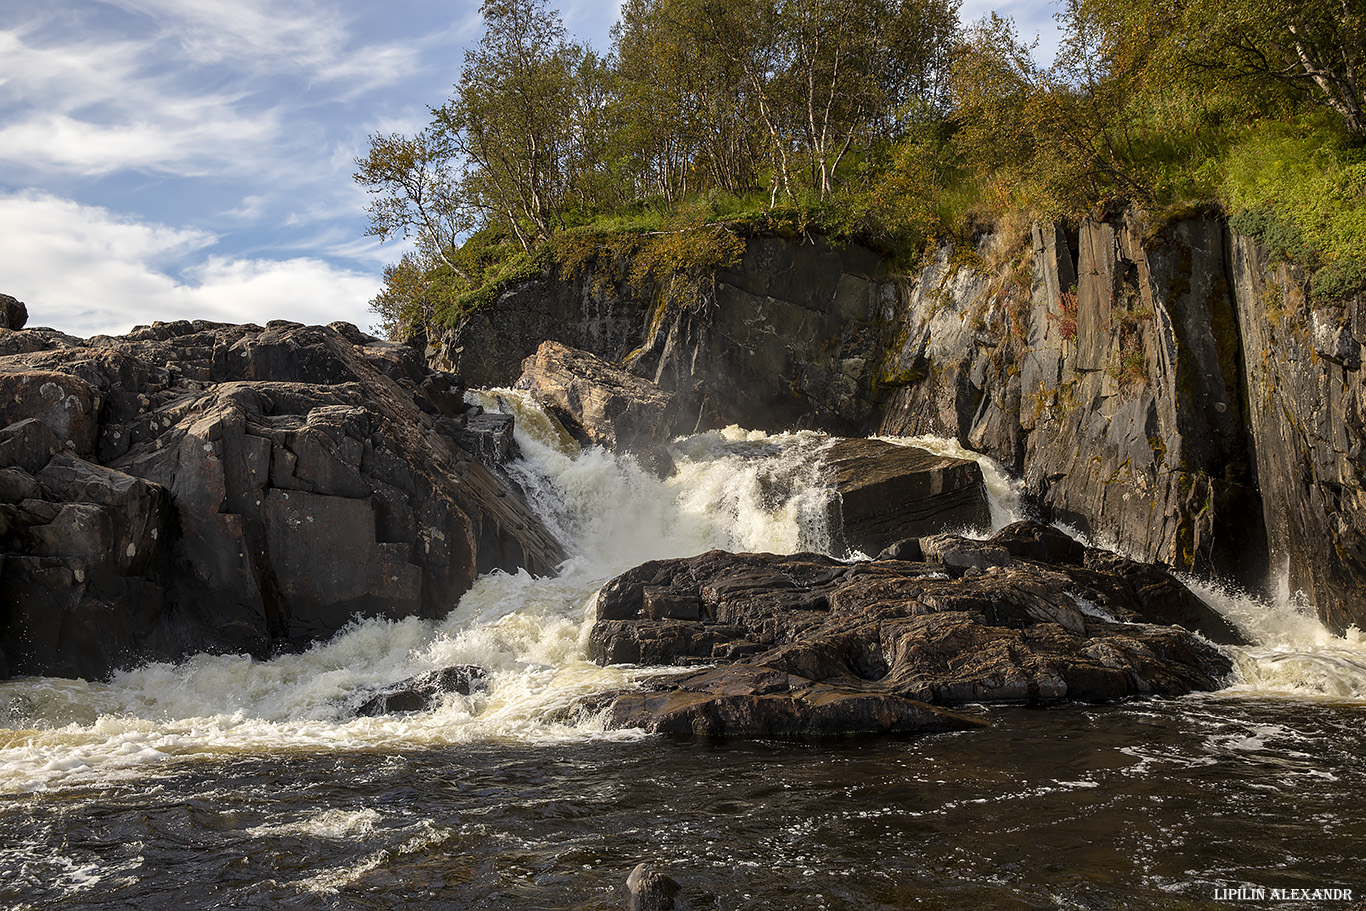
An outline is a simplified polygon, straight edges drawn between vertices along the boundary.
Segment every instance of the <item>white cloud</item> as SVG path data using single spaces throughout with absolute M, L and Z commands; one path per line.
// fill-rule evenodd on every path
M 121 333 L 154 320 L 193 319 L 261 323 L 278 318 L 316 324 L 345 319 L 365 327 L 374 321 L 367 304 L 380 287 L 376 276 L 339 268 L 317 258 L 301 257 L 279 260 L 231 258 L 210 253 L 217 238 L 207 232 L 134 221 L 108 211 L 44 193 L 0 194 L 0 249 L 5 250 L 5 265 L 0 270 L 0 290 L 27 302 L 31 325 L 51 326 L 78 336 Z
M 420 49 L 412 42 L 367 42 L 365 35 L 352 35 L 348 19 L 336 9 L 296 3 L 287 8 L 273 0 L 116 0 L 114 5 L 140 16 L 117 33 L 84 34 L 50 27 L 55 20 L 34 16 L 22 26 L 0 32 L 0 160 L 27 171 L 53 175 L 100 176 L 123 170 L 150 170 L 178 175 L 253 174 L 307 157 L 329 126 L 310 108 L 349 102 L 359 94 L 394 85 L 422 68 Z

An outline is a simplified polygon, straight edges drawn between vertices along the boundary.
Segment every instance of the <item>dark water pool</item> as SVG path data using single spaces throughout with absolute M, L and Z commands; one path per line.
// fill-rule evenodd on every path
M 1366 897 L 1366 706 L 1201 697 L 1115 706 L 985 710 L 991 730 L 916 739 L 834 744 L 708 743 L 655 739 L 629 743 L 501 744 L 382 752 L 219 754 L 179 761 L 138 779 L 0 799 L 0 906 L 27 909 L 339 908 L 354 909 L 612 909 L 624 907 L 624 878 L 636 863 L 648 859 L 684 885 L 682 908 L 737 909 L 1351 908 Z M 1355 900 L 1240 901 L 1216 890 L 1238 888 L 1351 889 Z

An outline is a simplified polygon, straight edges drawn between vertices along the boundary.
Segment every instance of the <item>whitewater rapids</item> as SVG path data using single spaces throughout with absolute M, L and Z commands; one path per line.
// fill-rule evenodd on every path
M 595 592 L 612 576 L 648 560 L 693 555 L 713 548 L 755 552 L 831 551 L 828 490 L 820 484 L 822 435 L 806 432 L 773 435 L 730 428 L 681 439 L 670 447 L 677 469 L 665 480 L 599 448 L 582 450 L 522 392 L 500 390 L 478 394 L 481 405 L 514 413 L 523 458 L 510 468 L 543 518 L 572 554 L 553 579 L 498 572 L 481 577 L 443 621 L 360 619 L 330 641 L 263 662 L 246 656 L 200 655 L 178 664 L 152 664 L 120 673 L 107 683 L 33 677 L 0 683 L 0 793 L 33 792 L 104 779 L 156 777 L 158 766 L 199 756 L 287 751 L 363 750 L 496 742 L 534 743 L 641 738 L 639 731 L 605 731 L 601 719 L 577 709 L 587 698 L 669 670 L 597 666 L 585 658 Z M 1236 650 L 1237 676 L 1222 693 L 1191 698 L 1303 698 L 1366 702 L 1366 645 L 1359 634 L 1333 638 L 1289 593 L 1272 603 L 1258 602 L 1207 584 L 1189 583 L 1259 644 Z M 487 668 L 488 690 L 468 696 L 451 694 L 433 711 L 402 716 L 355 718 L 353 709 L 378 687 L 456 663 Z M 995 462 L 950 442 L 924 437 L 897 441 L 980 462 L 987 483 L 994 529 L 1021 518 L 1019 490 Z M 979 537 L 992 529 L 961 529 Z

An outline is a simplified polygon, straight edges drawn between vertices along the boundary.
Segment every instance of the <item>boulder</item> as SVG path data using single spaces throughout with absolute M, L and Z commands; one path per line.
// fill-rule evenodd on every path
M 0 536 L 6 550 L 0 575 L 9 608 L 0 617 L 0 638 L 12 673 L 43 673 L 100 678 L 138 655 L 144 643 L 157 640 L 165 592 L 157 577 L 168 570 L 169 545 L 174 533 L 174 515 L 168 491 L 159 485 L 82 460 L 67 452 L 53 456 L 35 478 L 24 473 L 25 489 L 6 490 L 5 502 L 0 502 Z
M 1163 570 L 1083 547 L 1067 548 L 1042 526 L 1020 522 L 985 542 L 921 539 L 925 561 L 940 553 L 966 554 L 976 544 L 981 561 L 915 562 L 891 559 L 849 564 L 818 555 L 733 554 L 715 551 L 688 559 L 653 561 L 618 576 L 600 591 L 589 656 L 601 664 L 715 665 L 704 670 L 656 679 L 642 690 L 616 694 L 606 707 L 610 723 L 655 731 L 723 736 L 796 737 L 959 729 L 976 722 L 940 707 L 987 702 L 1046 704 L 1065 699 L 1100 701 L 1214 689 L 1233 668 L 1227 656 L 1200 634 L 1171 624 L 1176 618 L 1218 633 L 1237 633 Z M 697 605 L 696 617 L 659 614 L 658 603 Z M 1012 549 L 1043 556 L 1054 550 L 1071 553 L 1053 562 L 1011 555 Z
M 102 677 L 119 665 L 145 659 L 173 660 L 193 651 L 226 650 L 257 654 L 330 636 L 357 616 L 440 618 L 481 573 L 497 568 L 549 573 L 565 554 L 498 464 L 499 446 L 469 452 L 446 430 L 467 420 L 458 378 L 427 372 L 410 348 L 377 342 L 345 323 L 341 329 L 274 322 L 265 327 L 182 321 L 137 328 L 126 336 L 80 342 L 43 329 L 6 333 L 9 355 L 0 355 L 0 490 L 5 496 L 0 518 L 0 589 L 9 608 L 0 618 L 0 645 L 12 673 Z
M 645 863 L 640 863 L 632 871 L 627 878 L 628 904 L 628 911 L 668 911 L 675 908 L 675 897 L 681 889 L 678 883 L 670 877 L 654 870 Z
M 445 694 L 456 693 L 467 696 L 485 686 L 486 672 L 478 666 L 461 665 L 448 667 L 415 676 L 377 691 L 358 706 L 356 713 L 359 717 L 424 711 L 437 705 Z
M 19 330 L 25 325 L 28 316 L 25 304 L 9 295 L 0 294 L 0 330 Z
M 523 371 L 516 388 L 529 390 L 581 443 L 600 445 L 617 452 L 644 452 L 657 445 L 667 443 L 673 434 L 676 409 L 674 396 L 654 384 L 592 354 L 548 340 L 523 362 Z
M 897 541 L 952 529 L 982 528 L 990 525 L 990 515 L 980 468 L 975 461 L 935 455 L 925 450 L 872 439 L 839 439 L 823 452 L 828 481 L 837 493 L 831 525 L 839 544 L 873 555 Z

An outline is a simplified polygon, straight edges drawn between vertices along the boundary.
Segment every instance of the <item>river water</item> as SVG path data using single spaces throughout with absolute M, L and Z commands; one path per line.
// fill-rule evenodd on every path
M 524 461 L 514 467 L 536 506 L 574 553 L 553 580 L 499 572 L 481 579 L 442 622 L 361 620 L 326 644 L 268 661 L 211 655 L 123 672 L 105 684 L 37 677 L 0 683 L 0 908 L 349 908 L 611 909 L 624 907 L 623 881 L 636 862 L 649 861 L 684 885 L 680 907 L 721 909 L 1348 908 L 1366 899 L 1366 644 L 1330 636 L 1291 595 L 1264 604 L 1206 585 L 1199 590 L 1258 642 L 1234 652 L 1238 671 L 1220 693 L 1101 706 L 972 708 L 993 723 L 987 730 L 913 738 L 821 743 L 708 743 L 609 730 L 576 708 L 585 697 L 669 671 L 596 667 L 583 657 L 593 595 L 606 579 L 645 560 L 721 548 L 754 551 L 830 550 L 818 435 L 714 432 L 674 443 L 676 473 L 664 482 L 600 450 L 581 451 L 520 393 L 502 391 L 484 402 L 516 412 Z M 416 715 L 357 719 L 350 713 L 374 688 L 453 663 L 489 668 L 489 690 Z M 1001 471 L 984 459 L 996 527 L 1018 517 L 1018 495 Z M 952 443 L 915 441 L 954 454 Z

